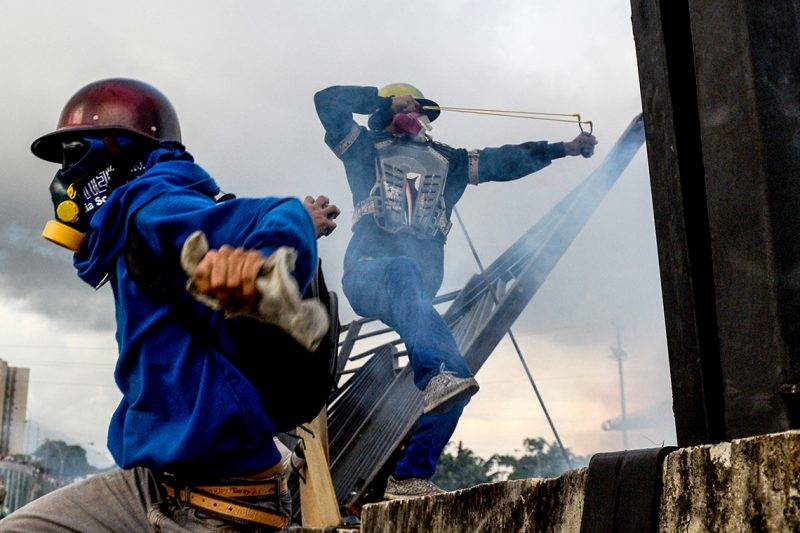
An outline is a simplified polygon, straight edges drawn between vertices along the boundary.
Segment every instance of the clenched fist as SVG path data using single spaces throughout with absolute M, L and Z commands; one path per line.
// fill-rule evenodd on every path
M 587 158 L 591 157 L 594 152 L 594 148 L 598 143 L 597 139 L 592 135 L 588 133 L 582 133 L 571 141 L 564 143 L 566 155 L 573 156 L 582 155 Z
M 197 292 L 218 300 L 221 308 L 230 311 L 250 312 L 254 309 L 258 300 L 255 282 L 266 260 L 265 256 L 257 250 L 250 250 L 224 245 L 218 249 L 208 251 L 192 273 L 191 280 Z
M 334 220 L 339 216 L 340 211 L 336 205 L 330 203 L 329 199 L 325 196 L 320 196 L 315 199 L 311 196 L 306 196 L 303 203 L 311 216 L 315 226 L 317 237 L 330 235 L 337 226 Z

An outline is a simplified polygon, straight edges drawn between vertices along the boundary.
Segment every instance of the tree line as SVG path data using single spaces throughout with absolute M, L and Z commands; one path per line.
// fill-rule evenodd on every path
M 549 443 L 543 438 L 524 438 L 522 453 L 518 457 L 513 455 L 496 454 L 486 459 L 481 458 L 468 448 L 464 447 L 462 442 L 450 443 L 441 457 L 433 481 L 445 490 L 455 490 L 483 483 L 505 480 L 532 478 L 546 478 L 559 476 L 570 468 L 556 442 Z M 577 456 L 568 447 L 566 451 L 574 468 L 586 466 L 589 460 L 589 456 Z

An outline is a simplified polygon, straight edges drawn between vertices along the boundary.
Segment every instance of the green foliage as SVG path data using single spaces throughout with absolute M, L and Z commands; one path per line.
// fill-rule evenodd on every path
M 493 467 L 492 463 L 476 456 L 472 450 L 463 447 L 460 441 L 456 446 L 451 442 L 440 458 L 436 473 L 432 481 L 446 490 L 454 490 L 479 484 L 494 481 L 496 476 L 489 472 Z M 449 453 L 452 449 L 456 453 Z
M 548 443 L 544 438 L 526 438 L 523 442 L 524 447 L 522 455 L 518 457 L 510 455 L 495 455 L 486 460 L 479 457 L 470 449 L 464 447 L 460 441 L 457 445 L 450 443 L 440 458 L 436 474 L 432 481 L 446 490 L 454 490 L 503 479 L 520 479 L 534 477 L 556 477 L 569 469 L 563 456 L 556 442 Z M 575 456 L 568 448 L 567 452 L 572 462 L 572 468 L 577 468 L 588 464 L 588 457 Z
M 509 472 L 507 479 L 544 478 L 557 477 L 570 468 L 556 442 L 548 443 L 544 438 L 526 438 L 523 442 L 524 447 L 523 454 L 519 457 L 508 455 L 494 455 L 490 461 L 494 463 L 498 469 L 502 469 Z M 572 468 L 577 468 L 588 464 L 588 458 L 577 456 L 568 449 L 566 451 L 572 463 Z
M 96 470 L 88 463 L 85 449 L 78 445 L 69 445 L 63 441 L 46 440 L 33 454 L 44 470 L 54 477 L 63 480 L 68 480 L 87 476 Z

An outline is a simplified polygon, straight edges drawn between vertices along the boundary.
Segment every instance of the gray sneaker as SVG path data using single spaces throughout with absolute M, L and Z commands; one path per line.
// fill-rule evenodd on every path
M 437 495 L 446 492 L 427 479 L 409 478 L 411 479 L 398 480 L 391 476 L 388 480 L 386 489 L 384 495 L 384 500 L 394 500 Z
M 465 397 L 467 398 L 478 392 L 479 388 L 477 381 L 473 378 L 465 378 L 457 377 L 454 372 L 447 371 L 442 368 L 441 372 L 430 380 L 423 392 L 423 413 L 428 413 L 438 411 L 444 411 L 449 407 L 457 400 Z

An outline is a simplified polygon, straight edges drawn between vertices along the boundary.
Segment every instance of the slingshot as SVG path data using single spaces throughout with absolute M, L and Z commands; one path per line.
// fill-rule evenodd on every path
M 580 114 L 574 114 L 552 113 L 525 111 L 488 109 L 475 108 L 436 106 L 428 105 L 421 108 L 424 110 L 433 110 L 475 114 L 484 115 L 503 116 L 507 117 L 569 123 L 577 124 L 581 133 L 591 135 L 593 131 L 593 122 L 589 120 L 583 120 Z

